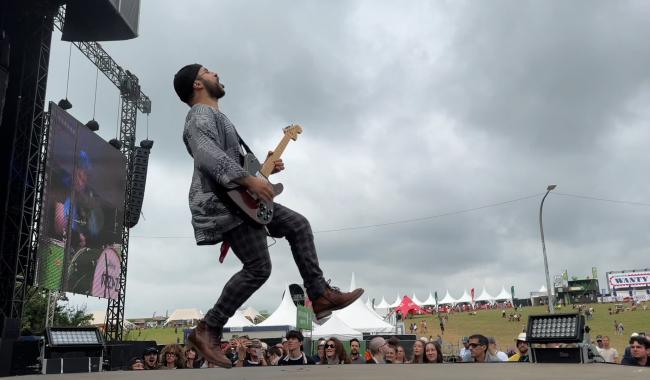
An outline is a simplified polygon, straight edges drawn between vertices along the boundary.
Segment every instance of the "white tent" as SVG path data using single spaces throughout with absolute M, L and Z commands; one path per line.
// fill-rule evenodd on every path
M 241 311 L 242 315 L 250 320 L 254 322 L 256 318 L 261 317 L 261 315 L 256 309 L 251 306 L 248 306 L 248 307 Z
M 447 289 L 445 296 L 439 301 L 439 305 L 454 305 L 456 302 L 456 300 L 452 297 L 450 295 L 448 290 Z
M 483 289 L 480 295 L 476 298 L 475 299 L 476 302 L 484 302 L 493 303 L 494 301 L 494 297 L 493 297 L 488 293 L 487 292 L 485 287 L 483 287 Z
M 423 306 L 423 302 L 418 299 L 415 294 L 414 292 L 413 295 L 411 299 L 417 306 Z
M 423 302 L 423 305 L 428 306 L 437 306 L 434 298 L 430 292 L 427 299 Z
M 387 302 L 383 296 L 382 297 L 381 302 L 374 308 L 379 309 L 386 309 L 390 308 L 390 306 Z
M 368 309 L 373 310 L 373 306 L 371 301 L 370 298 L 371 297 L 368 297 L 365 303 L 366 307 L 368 307 Z
M 334 311 L 333 316 L 337 317 L 346 324 L 355 330 L 360 332 L 377 333 L 391 332 L 394 331 L 394 327 L 386 322 L 373 311 L 368 308 L 360 298 L 342 310 Z M 355 283 L 354 274 L 352 274 L 351 289 L 354 289 L 356 285 Z
M 547 291 L 547 290 L 546 286 L 542 285 L 538 292 L 541 293 L 546 293 Z
M 391 304 L 389 306 L 390 308 L 394 308 L 398 307 L 401 303 L 402 299 L 402 296 L 401 298 L 398 292 L 396 300 Z
M 456 304 L 461 304 L 463 303 L 472 304 L 472 302 L 471 298 L 466 289 L 465 289 L 463 294 L 460 298 L 456 300 Z
M 334 315 L 321 325 L 314 325 L 314 328 L 311 334 L 312 339 L 335 337 L 341 340 L 347 341 L 353 338 L 362 339 L 362 333 L 353 329 L 335 315 Z
M 199 320 L 203 319 L 203 313 L 198 309 L 176 309 L 167 319 L 164 324 L 165 326 L 171 322 L 180 322 L 193 324 Z
M 291 297 L 288 285 L 285 288 L 284 295 L 280 304 L 277 308 L 268 318 L 257 325 L 258 326 L 288 326 L 295 327 L 297 323 L 297 309 Z
M 495 297 L 494 298 L 495 301 L 508 301 L 512 302 L 512 297 L 510 293 L 505 290 L 505 287 L 502 286 L 502 289 L 500 293 Z
M 254 326 L 254 325 L 251 321 L 246 318 L 242 311 L 238 310 L 237 310 L 234 315 L 230 318 L 224 326 L 226 328 L 241 328 L 245 327 Z

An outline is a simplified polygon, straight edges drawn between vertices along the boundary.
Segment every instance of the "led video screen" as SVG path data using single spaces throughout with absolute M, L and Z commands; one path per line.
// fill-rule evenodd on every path
M 120 261 L 126 178 L 126 159 L 124 155 L 55 104 L 50 102 L 49 141 L 37 257 L 36 280 L 38 286 L 48 289 L 113 299 L 117 298 L 120 270 Z

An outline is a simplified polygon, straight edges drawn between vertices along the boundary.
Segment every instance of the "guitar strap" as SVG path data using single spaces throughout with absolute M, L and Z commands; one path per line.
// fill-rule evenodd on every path
M 248 146 L 240 136 L 236 130 L 235 129 L 235 133 L 236 133 L 240 144 L 248 154 L 252 154 L 252 152 Z

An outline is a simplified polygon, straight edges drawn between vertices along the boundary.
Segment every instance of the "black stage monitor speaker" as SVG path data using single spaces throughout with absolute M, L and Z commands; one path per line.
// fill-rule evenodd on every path
M 108 41 L 132 39 L 137 37 L 139 20 L 140 0 L 67 0 L 66 13 L 62 36 L 63 41 Z
M 126 224 L 128 228 L 132 228 L 138 223 L 141 212 L 145 189 L 148 164 L 150 152 L 153 145 L 153 140 L 142 140 L 139 147 L 136 148 L 133 163 L 133 167 L 132 176 L 130 180 L 131 192 L 127 211 Z

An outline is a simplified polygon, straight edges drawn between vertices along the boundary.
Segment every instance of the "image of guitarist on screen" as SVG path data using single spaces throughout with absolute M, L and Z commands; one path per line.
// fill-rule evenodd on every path
M 189 194 L 189 203 L 197 246 L 221 244 L 223 253 L 230 247 L 243 265 L 242 269 L 230 278 L 217 301 L 190 335 L 187 340 L 210 362 L 222 367 L 231 367 L 231 362 L 220 349 L 222 329 L 226 322 L 251 295 L 264 284 L 271 274 L 271 263 L 266 236 L 287 239 L 317 319 L 328 318 L 333 311 L 348 306 L 362 295 L 363 288 L 346 293 L 328 284 L 319 265 L 312 232 L 309 222 L 304 216 L 273 201 L 276 191 L 264 174 L 274 174 L 284 169 L 284 162 L 272 151 L 259 174 L 245 170 L 245 157 L 250 157 L 250 150 L 238 134 L 233 124 L 219 108 L 219 100 L 226 94 L 218 74 L 199 64 L 191 64 L 183 67 L 175 75 L 173 81 L 174 88 L 181 101 L 191 107 L 185 119 L 183 138 L 186 148 L 195 163 Z M 245 206 L 252 202 L 246 197 L 251 197 L 261 219 L 249 216 L 238 204 Z M 243 201 L 238 203 L 229 194 L 243 193 Z

